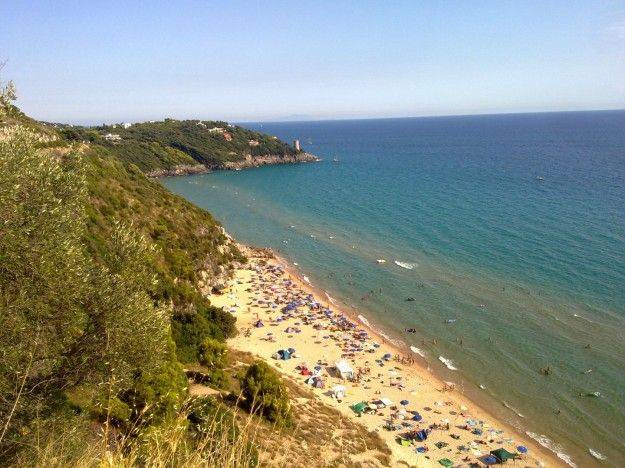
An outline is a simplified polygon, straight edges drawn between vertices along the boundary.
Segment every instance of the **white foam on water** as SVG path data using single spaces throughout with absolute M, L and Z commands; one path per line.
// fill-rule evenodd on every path
M 442 356 L 439 356 L 439 360 L 443 363 L 444 363 L 447 368 L 451 370 L 459 370 L 454 366 L 453 361 L 452 361 Z
M 395 260 L 394 262 L 396 265 L 405 269 L 411 270 L 418 266 L 418 264 L 416 263 L 411 263 Z
M 334 305 L 336 305 L 336 302 L 328 293 L 324 291 L 324 292 L 326 296 L 330 302 L 331 303 Z
M 414 346 L 410 346 L 411 351 L 420 356 L 425 358 L 425 352 L 422 350 Z
M 502 402 L 504 406 L 512 411 L 518 416 L 522 418 L 524 418 L 526 417 L 515 408 L 510 405 L 505 401 Z
M 360 315 L 358 315 L 358 319 L 361 320 L 359 321 L 368 327 L 371 327 L 369 322 L 368 321 L 364 316 Z
M 401 340 L 391 338 L 391 337 L 384 333 L 378 330 L 374 329 L 381 337 L 385 340 L 389 342 L 397 347 L 403 348 L 406 344 Z
M 305 275 L 303 275 L 303 280 L 308 283 L 310 284 L 310 282 L 309 278 Z
M 608 458 L 599 452 L 597 451 L 596 451 L 591 448 L 589 448 L 589 453 L 595 458 L 599 460 L 605 460 Z
M 574 315 L 573 313 L 573 317 L 581 319 L 590 323 L 594 323 L 593 321 L 585 317 L 579 315 L 575 313 Z
M 553 441 L 544 435 L 540 435 L 533 432 L 527 431 L 526 434 L 540 444 L 540 445 L 556 454 L 556 456 L 569 466 L 573 468 L 576 468 L 577 466 L 574 462 L 570 456 L 563 452 L 563 448 L 558 444 Z

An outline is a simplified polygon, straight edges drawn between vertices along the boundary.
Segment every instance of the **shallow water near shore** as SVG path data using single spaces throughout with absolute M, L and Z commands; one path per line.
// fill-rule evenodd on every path
M 597 462 L 588 449 L 606 456 L 608 465 L 625 464 L 625 333 L 625 112 L 606 112 L 257 124 L 247 125 L 287 140 L 299 138 L 305 149 L 325 159 L 321 162 L 163 179 L 164 185 L 214 214 L 231 234 L 244 243 L 272 247 L 337 300 L 354 307 L 371 322 L 425 356 L 424 363 L 447 380 L 457 381 L 468 395 L 506 421 L 533 434 L 581 466 Z M 549 366 L 550 376 L 539 372 Z

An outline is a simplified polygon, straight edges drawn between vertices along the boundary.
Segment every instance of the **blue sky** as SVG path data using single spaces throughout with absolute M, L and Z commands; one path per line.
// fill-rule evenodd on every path
M 7 60 L 2 79 L 13 79 L 18 87 L 20 107 L 34 117 L 52 121 L 93 123 L 171 118 L 215 118 L 231 120 L 278 120 L 298 118 L 351 118 L 625 108 L 625 1 L 476 1 L 324 1 L 306 2 L 265 0 L 257 2 L 166 1 L 126 2 L 0 0 L 0 60 Z

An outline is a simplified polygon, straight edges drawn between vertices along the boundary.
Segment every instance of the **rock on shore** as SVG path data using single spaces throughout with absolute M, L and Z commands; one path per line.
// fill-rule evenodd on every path
M 220 165 L 211 166 L 202 164 L 190 165 L 178 165 L 168 169 L 158 169 L 146 173 L 147 176 L 155 178 L 171 176 L 177 176 L 207 173 L 216 170 L 238 170 L 266 165 L 289 164 L 294 164 L 308 162 L 317 162 L 321 159 L 307 152 L 303 152 L 293 155 L 270 155 L 256 156 L 246 155 L 244 159 L 236 161 L 228 161 Z
M 159 169 L 151 171 L 146 173 L 146 176 L 156 178 L 160 177 L 188 175 L 206 173 L 211 171 L 211 168 L 206 165 L 202 164 L 196 164 L 194 165 L 178 165 L 168 169 Z
M 231 161 L 225 162 L 221 168 L 225 169 L 236 170 L 266 165 L 283 164 L 288 164 L 319 161 L 320 159 L 309 153 L 304 152 L 293 155 L 266 155 L 253 157 L 250 155 L 246 155 L 245 159 L 237 161 Z

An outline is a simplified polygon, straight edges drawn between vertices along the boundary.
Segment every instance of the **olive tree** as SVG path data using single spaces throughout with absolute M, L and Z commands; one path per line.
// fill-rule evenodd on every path
M 40 417 L 57 404 L 64 391 L 85 383 L 113 394 L 131 383 L 136 370 L 148 372 L 161 366 L 170 333 L 168 310 L 154 304 L 149 294 L 155 278 L 148 267 L 154 249 L 127 224 L 116 224 L 106 257 L 96 262 L 85 252 L 84 241 L 86 225 L 85 208 L 89 201 L 82 172 L 84 164 L 80 155 L 66 149 L 55 151 L 37 149 L 37 134 L 20 126 L 0 129 L 0 447 L 10 443 L 14 436 L 24 431 L 35 417 Z

